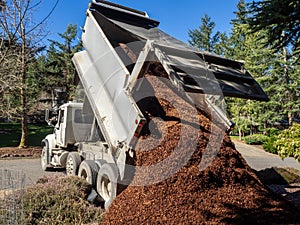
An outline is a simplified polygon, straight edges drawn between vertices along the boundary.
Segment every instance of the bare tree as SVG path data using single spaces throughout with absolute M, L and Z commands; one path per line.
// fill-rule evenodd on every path
M 53 8 L 43 20 L 37 23 L 34 22 L 34 14 L 42 4 L 42 1 L 38 0 L 0 0 L 0 78 L 1 82 L 0 89 L 0 95 L 2 114 L 5 114 L 10 117 L 19 117 L 22 125 L 22 134 L 19 146 L 21 148 L 27 147 L 28 135 L 27 117 L 28 105 L 27 98 L 28 86 L 26 82 L 28 73 L 29 64 L 33 62 L 37 53 L 40 49 L 39 45 L 46 34 L 43 30 L 46 20 L 53 11 L 59 0 L 57 0 Z

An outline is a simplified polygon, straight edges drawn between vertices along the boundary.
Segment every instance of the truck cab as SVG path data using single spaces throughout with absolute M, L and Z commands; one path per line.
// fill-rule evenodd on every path
M 62 105 L 55 111 L 48 111 L 46 114 L 46 120 L 50 125 L 54 126 L 54 130 L 52 134 L 47 135 L 43 141 L 44 146 L 43 153 L 43 157 L 45 157 L 45 161 L 42 165 L 45 170 L 49 167 L 64 167 L 66 163 L 66 156 L 69 151 L 73 151 L 75 147 L 76 143 L 87 141 L 89 139 L 94 118 L 93 114 L 89 113 L 83 113 L 83 103 L 78 103 L 70 102 Z M 51 157 L 57 153 L 58 157 Z
M 60 147 L 65 148 L 69 145 L 73 145 L 77 142 L 86 141 L 91 130 L 92 123 L 94 118 L 92 114 L 84 114 L 82 109 L 83 105 L 82 103 L 74 103 L 70 102 L 65 104 L 61 106 L 59 111 L 57 124 L 55 126 L 55 130 L 54 134 L 56 135 L 57 143 Z

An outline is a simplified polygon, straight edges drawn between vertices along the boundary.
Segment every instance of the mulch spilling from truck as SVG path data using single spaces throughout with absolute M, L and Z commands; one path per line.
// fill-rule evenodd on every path
M 107 212 L 103 224 L 182 224 L 290 224 L 300 224 L 300 210 L 281 198 L 272 194 L 267 190 L 235 148 L 228 135 L 224 131 L 220 150 L 210 165 L 204 170 L 199 170 L 199 164 L 204 155 L 208 145 L 218 147 L 218 143 L 210 143 L 211 131 L 218 131 L 219 127 L 212 123 L 209 115 L 205 112 L 193 109 L 182 95 L 172 88 L 164 78 L 164 73 L 161 67 L 156 64 L 152 64 L 142 85 L 148 84 L 149 97 L 138 103 L 144 114 L 150 122 L 143 131 L 137 143 L 135 163 L 136 169 L 132 183 L 138 186 L 129 186 L 117 196 Z M 162 119 L 154 119 L 158 117 Z

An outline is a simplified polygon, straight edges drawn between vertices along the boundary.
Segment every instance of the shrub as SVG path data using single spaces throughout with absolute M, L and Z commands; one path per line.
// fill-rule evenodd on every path
M 267 141 L 262 144 L 263 147 L 265 151 L 275 154 L 278 154 L 278 151 L 276 147 L 275 146 L 275 141 L 277 140 L 279 133 L 280 135 L 281 130 L 280 130 L 276 128 L 268 128 L 266 131 L 266 135 L 270 138 Z
M 279 135 L 281 131 L 279 129 L 275 128 L 271 127 L 273 128 L 270 128 L 266 129 L 266 135 L 270 137 L 275 137 Z
M 263 147 L 265 151 L 275 154 L 278 154 L 278 151 L 274 144 L 277 139 L 277 136 L 271 136 L 267 141 L 262 144 Z
M 299 161 L 300 161 L 300 126 L 299 124 L 295 124 L 288 129 L 281 132 L 274 144 L 276 148 L 278 151 L 279 156 L 283 158 L 288 157 L 293 157 Z
M 260 145 L 266 142 L 267 140 L 268 142 L 269 137 L 265 135 L 261 134 L 255 134 L 245 137 L 245 141 L 247 144 L 254 145 Z
M 24 210 L 25 224 L 54 224 L 58 225 L 69 224 L 85 224 L 93 222 L 100 222 L 104 211 L 99 207 L 97 207 L 87 202 L 87 197 L 91 190 L 91 186 L 84 180 L 78 177 L 54 176 L 52 177 L 47 177 L 40 180 L 39 183 L 27 189 L 24 194 Z

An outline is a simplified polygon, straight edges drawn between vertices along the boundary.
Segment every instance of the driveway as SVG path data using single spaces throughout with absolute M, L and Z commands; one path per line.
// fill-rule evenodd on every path
M 54 175 L 57 173 L 63 173 L 61 172 L 46 172 L 41 169 L 40 159 L 38 158 L 31 159 L 27 158 L 24 158 L 20 159 L 12 159 L 0 160 L 0 169 L 8 169 L 14 171 L 22 171 L 25 175 L 25 185 L 28 186 L 35 184 L 38 179 L 43 177 L 45 176 Z
M 257 147 L 249 145 L 243 143 L 238 141 L 234 141 L 236 148 L 242 155 L 245 159 L 248 164 L 254 169 L 258 171 L 264 169 L 274 167 L 292 167 L 296 169 L 300 170 L 300 163 L 295 160 L 294 158 L 290 158 L 282 159 L 278 156 L 267 152 Z M 51 172 L 46 172 L 41 169 L 40 160 L 39 158 L 32 159 L 25 158 L 21 159 L 12 159 L 0 160 L 0 169 L 4 168 L 5 169 L 21 171 L 26 174 L 26 187 L 35 184 L 38 179 L 44 176 L 54 175 L 57 173 L 63 173 L 63 171 Z
M 266 152 L 262 149 L 255 146 L 249 145 L 246 144 L 238 141 L 234 141 L 236 148 L 241 154 L 249 165 L 249 166 L 258 171 L 264 169 L 274 167 L 291 167 L 300 170 L 300 163 L 298 162 L 293 158 L 289 157 L 289 158 L 282 159 L 277 155 Z

